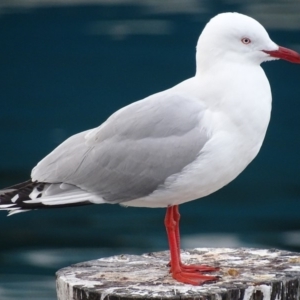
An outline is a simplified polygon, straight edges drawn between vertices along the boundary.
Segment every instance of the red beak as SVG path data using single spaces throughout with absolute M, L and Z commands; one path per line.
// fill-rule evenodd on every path
M 279 46 L 278 50 L 271 51 L 263 50 L 263 52 L 264 52 L 270 55 L 270 56 L 286 60 L 293 63 L 300 63 L 300 54 L 290 49 Z

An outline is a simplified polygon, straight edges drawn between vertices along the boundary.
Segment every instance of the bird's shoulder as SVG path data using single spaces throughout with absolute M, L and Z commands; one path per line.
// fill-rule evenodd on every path
M 182 92 L 170 89 L 150 96 L 141 100 L 132 103 L 120 109 L 113 114 L 103 123 L 98 127 L 87 133 L 85 137 L 88 143 L 95 143 L 103 141 L 113 136 L 117 138 L 141 139 L 146 137 L 161 138 L 172 135 L 182 135 L 200 125 L 204 114 L 206 110 L 206 105 L 195 96 L 186 95 Z

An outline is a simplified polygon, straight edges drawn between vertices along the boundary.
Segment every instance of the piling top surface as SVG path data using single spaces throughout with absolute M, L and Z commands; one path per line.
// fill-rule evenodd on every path
M 239 299 L 247 300 L 258 299 L 299 299 L 300 279 L 300 253 L 296 253 L 277 250 L 269 250 L 245 248 L 199 248 L 181 252 L 182 260 L 188 264 L 206 264 L 220 267 L 220 271 L 211 274 L 221 276 L 218 282 L 198 286 L 194 286 L 177 282 L 169 274 L 169 251 L 150 253 L 138 256 L 124 254 L 76 264 L 57 271 L 57 292 L 59 300 L 82 300 L 91 299 L 95 300 L 138 299 Z

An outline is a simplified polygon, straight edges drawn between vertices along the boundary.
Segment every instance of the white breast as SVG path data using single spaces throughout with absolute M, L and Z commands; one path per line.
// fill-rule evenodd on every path
M 201 93 L 201 81 L 205 86 L 205 80 L 200 81 L 195 77 L 181 84 L 185 90 L 193 91 L 193 96 L 198 93 L 199 102 L 205 100 L 207 107 L 203 125 L 211 137 L 199 154 L 199 157 L 179 174 L 169 177 L 164 184 L 164 188 L 160 188 L 150 195 L 144 198 L 124 203 L 129 206 L 160 207 L 179 204 L 209 195 L 226 185 L 238 176 L 255 157 L 259 151 L 265 136 L 270 117 L 271 105 L 271 93 L 268 81 L 262 69 L 258 65 L 250 76 L 241 76 L 233 83 L 230 77 L 224 78 L 217 78 L 216 82 L 222 82 L 228 87 L 225 89 L 217 85 L 213 90 L 206 86 L 206 94 Z M 215 77 L 222 77 L 221 73 Z

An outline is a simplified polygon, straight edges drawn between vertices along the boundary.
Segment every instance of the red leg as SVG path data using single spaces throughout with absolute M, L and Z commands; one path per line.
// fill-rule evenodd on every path
M 218 277 L 212 276 L 204 275 L 198 272 L 202 272 L 215 271 L 219 269 L 207 266 L 187 266 L 182 264 L 180 256 L 180 244 L 179 223 L 180 215 L 178 209 L 178 205 L 167 208 L 165 219 L 165 224 L 167 232 L 169 244 L 171 260 L 171 269 L 172 277 L 177 281 L 194 285 L 199 285 L 209 281 L 216 281 Z
M 213 267 L 206 265 L 187 265 L 182 263 L 180 256 L 180 234 L 179 227 L 180 215 L 178 205 L 174 205 L 176 206 L 173 206 L 173 211 L 174 221 L 176 222 L 176 226 L 175 230 L 177 243 L 178 253 L 180 261 L 181 268 L 186 272 L 212 272 L 220 270 L 218 269 L 220 268 Z

